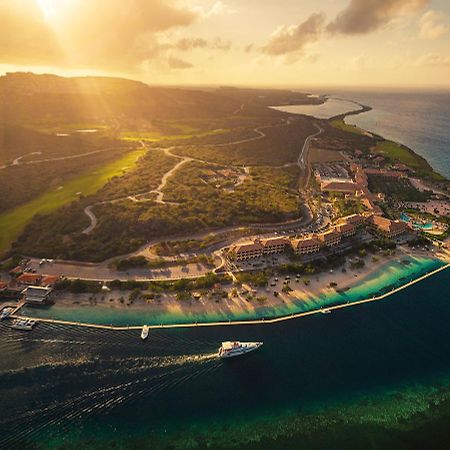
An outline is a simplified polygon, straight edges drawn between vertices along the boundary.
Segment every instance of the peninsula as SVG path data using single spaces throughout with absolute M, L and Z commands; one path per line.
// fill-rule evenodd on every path
M 10 74 L 0 79 L 0 87 L 11 108 L 26 94 L 34 108 L 18 110 L 10 124 L 4 125 L 8 138 L 3 146 L 0 217 L 2 236 L 1 296 L 7 306 L 22 305 L 15 314 L 108 324 L 135 325 L 272 319 L 310 311 L 318 311 L 379 296 L 443 267 L 449 261 L 446 241 L 450 217 L 449 183 L 412 150 L 344 122 L 346 115 L 364 113 L 371 108 L 355 102 L 358 108 L 324 119 L 290 112 L 272 105 L 325 105 L 329 99 L 291 91 L 223 88 L 206 91 L 183 91 L 166 88 L 158 90 L 130 80 L 85 78 L 76 79 L 28 74 Z M 43 94 L 51 92 L 55 100 L 46 121 L 38 120 Z M 99 109 L 91 93 L 93 85 L 108 108 Z M 59 109 L 60 102 L 69 102 L 68 112 Z M 28 179 L 26 189 L 16 181 L 24 177 Z M 89 102 L 90 109 L 77 107 L 80 101 Z M 25 121 L 29 135 L 23 139 Z M 187 101 L 178 107 L 180 95 Z M 20 141 L 22 154 L 15 152 Z

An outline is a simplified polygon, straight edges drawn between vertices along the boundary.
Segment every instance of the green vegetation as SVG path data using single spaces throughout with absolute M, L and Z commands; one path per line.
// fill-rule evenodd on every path
M 88 167 L 91 171 L 99 169 L 108 164 L 123 157 L 131 149 L 125 149 L 120 147 L 96 153 L 79 158 L 55 161 L 49 161 L 44 163 L 30 164 L 25 164 L 8 167 L 0 171 L 0 214 L 3 213 L 40 196 L 45 192 L 58 189 L 77 177 L 85 174 Z
M 0 271 L 3 271 L 8 272 L 17 266 L 18 266 L 22 259 L 22 257 L 18 255 L 14 255 L 1 263 L 0 266 Z
M 55 285 L 55 290 L 62 291 L 66 291 L 79 294 L 84 293 L 100 293 L 102 284 L 100 282 L 92 281 L 78 279 L 74 280 L 64 279 L 58 281 Z
M 191 240 L 175 241 L 166 241 L 156 244 L 153 249 L 157 255 L 162 256 L 170 256 L 177 255 L 181 253 L 187 253 L 200 252 L 209 247 L 210 246 L 217 244 L 221 242 L 225 239 L 224 235 L 217 236 L 214 234 L 210 234 L 202 239 Z
M 138 289 L 142 291 L 150 291 L 154 293 L 171 292 L 178 292 L 200 290 L 207 290 L 213 288 L 216 284 L 218 285 L 231 283 L 231 279 L 226 275 L 218 275 L 210 273 L 202 277 L 190 280 L 191 279 L 182 279 L 174 281 L 153 281 L 149 282 L 127 281 L 114 280 L 108 283 L 108 288 L 120 290 L 130 290 L 132 291 Z
M 306 138 L 317 131 L 310 119 L 300 117 L 291 123 L 285 124 L 280 122 L 276 125 L 262 130 L 266 137 L 245 142 L 223 146 L 205 145 L 199 146 L 191 145 L 181 149 L 177 149 L 176 153 L 182 155 L 201 159 L 221 164 L 227 164 L 244 165 L 248 164 L 255 165 L 278 165 L 296 162 L 303 144 Z M 259 136 L 253 132 L 254 138 Z
M 399 179 L 395 178 L 391 178 L 375 175 L 369 175 L 368 179 L 369 183 L 369 190 L 374 193 L 383 193 L 391 199 L 404 202 L 405 201 L 424 202 L 428 200 L 432 192 L 422 192 L 418 190 L 413 186 L 408 178 L 403 178 Z
M 75 202 L 50 214 L 36 216 L 13 247 L 17 253 L 35 254 L 44 257 L 100 261 L 113 256 L 128 253 L 154 238 L 180 234 L 224 226 L 276 222 L 296 218 L 299 214 L 299 202 L 296 190 L 289 188 L 296 185 L 298 177 L 298 167 L 278 168 L 255 168 L 250 171 L 250 178 L 230 191 L 219 188 L 213 183 L 205 183 L 200 176 L 211 166 L 196 162 L 186 164 L 169 179 L 165 190 L 166 194 L 164 199 L 178 204 L 160 204 L 152 202 L 132 202 L 128 200 L 96 205 L 95 212 L 98 219 L 98 225 L 90 235 L 83 235 L 79 232 L 89 223 L 82 211 L 84 205 L 103 198 L 100 194 L 79 202 Z M 116 182 L 121 183 L 120 177 Z
M 408 148 L 400 144 L 390 141 L 383 141 L 378 143 L 374 150 L 375 153 L 380 153 L 392 162 L 399 162 L 404 164 L 415 170 L 418 175 L 434 179 L 434 180 L 439 181 L 446 179 L 434 171 L 425 159 L 418 155 Z
M 262 271 L 256 272 L 242 272 L 237 274 L 236 277 L 239 283 L 244 284 L 249 284 L 255 286 L 262 287 L 266 287 L 268 283 L 269 279 L 269 273 Z
M 174 127 L 181 133 L 177 134 L 165 134 L 160 131 L 124 131 L 120 133 L 120 139 L 127 141 L 135 141 L 156 142 L 164 140 L 171 140 L 190 139 L 196 137 L 198 138 L 223 134 L 228 132 L 230 130 L 224 129 L 219 129 L 204 131 L 199 130 L 189 126 L 179 124 Z
M 350 264 L 350 268 L 355 270 L 356 269 L 360 269 L 364 267 L 365 265 L 365 264 L 364 260 L 359 259 L 355 261 L 352 261 Z
M 205 266 L 213 267 L 213 262 L 205 254 L 188 258 L 182 258 L 174 260 L 167 260 L 161 259 L 153 260 L 149 260 L 143 256 L 135 256 L 124 259 L 115 260 L 112 264 L 118 271 L 126 271 L 130 269 L 137 268 L 157 269 L 179 265 L 194 264 L 202 264 Z
M 89 195 L 94 193 L 112 177 L 120 175 L 126 170 L 133 166 L 137 161 L 145 152 L 144 150 L 136 150 L 129 153 L 121 158 L 94 171 L 90 170 L 66 183 L 61 189 L 49 191 L 33 200 L 14 209 L 0 216 L 0 228 L 3 232 L 0 236 L 0 252 L 6 252 L 10 245 L 21 232 L 29 221 L 37 214 L 43 214 L 48 213 L 76 199 L 80 194 Z
M 127 197 L 131 195 L 135 196 L 148 193 L 158 187 L 164 174 L 172 168 L 178 161 L 177 159 L 167 155 L 163 151 L 157 150 L 150 150 L 138 161 L 134 168 L 119 176 L 111 178 L 94 196 L 90 198 L 89 202 L 92 203 Z M 145 198 L 154 198 L 155 194 L 148 194 Z M 144 201 L 144 197 L 139 199 Z
M 148 267 L 148 265 L 149 261 L 143 256 L 135 256 L 133 257 L 128 257 L 130 258 L 116 260 L 113 264 L 117 270 L 123 271 L 134 268 L 143 268 Z
M 365 131 L 354 125 L 347 124 L 342 120 L 337 119 L 332 121 L 331 120 L 331 125 L 334 127 L 347 132 L 359 135 L 364 135 Z
M 338 217 L 343 217 L 354 214 L 359 214 L 363 212 L 364 208 L 361 202 L 357 199 L 346 199 L 342 194 L 338 194 L 333 199 L 333 203 L 334 207 L 337 212 Z

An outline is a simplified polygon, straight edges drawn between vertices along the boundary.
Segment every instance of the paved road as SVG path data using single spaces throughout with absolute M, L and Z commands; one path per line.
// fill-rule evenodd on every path
M 206 267 L 200 264 L 192 264 L 182 265 L 158 269 L 147 269 L 143 268 L 131 269 L 127 271 L 119 271 L 102 264 L 88 264 L 84 263 L 56 261 L 39 265 L 39 258 L 31 258 L 30 267 L 36 271 L 36 273 L 51 275 L 63 275 L 70 279 L 79 279 L 105 281 L 110 281 L 118 279 L 122 281 L 132 280 L 141 281 L 163 281 L 174 280 L 184 278 L 196 278 L 211 272 L 211 268 Z

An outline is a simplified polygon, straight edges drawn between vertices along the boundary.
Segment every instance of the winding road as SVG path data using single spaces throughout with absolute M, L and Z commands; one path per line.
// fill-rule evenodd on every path
M 211 162 L 200 159 L 173 154 L 171 151 L 185 145 L 166 148 L 158 148 L 153 150 L 163 151 L 168 156 L 181 160 L 164 174 L 158 187 L 148 192 L 131 195 L 89 205 L 84 209 L 84 213 L 90 218 L 90 225 L 81 232 L 84 234 L 89 234 L 97 227 L 98 220 L 93 211 L 95 205 L 119 202 L 127 199 L 136 202 L 152 201 L 162 204 L 177 204 L 172 202 L 165 202 L 163 189 L 164 189 L 169 178 L 179 169 L 188 162 L 195 161 L 207 164 Z M 310 211 L 307 208 L 302 218 L 275 224 L 255 224 L 251 226 L 252 229 L 259 229 L 263 228 L 267 231 L 294 228 L 309 225 L 312 220 Z M 173 240 L 198 239 L 212 233 L 210 229 L 195 236 L 191 234 L 183 236 L 174 236 L 169 239 L 158 239 L 148 243 L 130 255 L 141 255 L 147 253 L 149 248 L 162 241 Z M 303 145 L 296 163 L 303 171 L 306 166 L 307 158 L 310 146 L 312 140 L 323 132 L 322 128 L 315 124 L 314 125 L 318 131 L 307 137 Z M 259 135 L 247 139 L 220 144 L 220 146 L 232 145 L 261 139 L 266 136 L 262 130 L 273 127 L 274 125 L 265 126 L 253 129 Z M 242 230 L 250 227 L 229 226 L 212 232 L 216 235 Z M 100 269 L 100 273 L 104 268 L 105 262 L 93 265 L 92 269 L 96 272 Z M 157 194 L 156 199 L 138 199 L 149 194 Z M 73 271 L 76 272 L 76 261 L 71 265 Z M 141 145 L 147 149 L 145 142 L 141 141 Z M 82 271 L 86 271 L 86 265 L 82 265 Z M 60 264 L 67 264 L 61 260 Z M 69 268 L 65 265 L 65 270 Z M 279 124 L 275 126 L 284 126 Z
M 90 220 L 90 224 L 82 231 L 82 234 L 89 234 L 94 230 L 98 223 L 98 221 L 93 211 L 94 206 L 101 204 L 113 203 L 124 200 L 129 200 L 135 202 L 147 202 L 152 201 L 160 204 L 173 205 L 179 205 L 175 202 L 169 202 L 164 200 L 164 194 L 163 190 L 169 178 L 182 166 L 186 163 L 194 161 L 206 164 L 211 164 L 211 162 L 205 160 L 173 154 L 171 150 L 178 148 L 185 148 L 191 145 L 181 145 L 165 148 L 156 148 L 153 150 L 161 150 L 168 156 L 182 160 L 162 176 L 160 185 L 155 189 L 143 193 L 131 194 L 127 196 L 114 199 L 89 205 L 83 210 Z M 287 121 L 283 119 L 282 124 L 268 125 L 254 128 L 253 131 L 258 135 L 249 138 L 220 144 L 202 144 L 197 146 L 207 146 L 214 145 L 214 147 L 222 147 L 241 144 L 262 139 L 267 135 L 261 130 L 287 125 Z M 145 197 L 150 194 L 157 194 L 156 199 L 140 199 L 140 197 Z M 144 141 L 140 141 L 140 145 L 149 150 Z M 232 165 L 226 165 L 229 167 L 235 167 Z

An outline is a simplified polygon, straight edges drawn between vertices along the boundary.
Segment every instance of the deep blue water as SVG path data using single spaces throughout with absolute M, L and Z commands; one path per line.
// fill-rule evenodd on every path
M 154 331 L 144 344 L 136 331 L 112 332 L 41 324 L 31 333 L 17 333 L 0 323 L 0 448 L 168 448 L 332 448 L 316 446 L 332 435 L 335 448 L 415 448 L 379 445 L 404 431 L 404 422 L 412 424 L 406 435 L 412 443 L 423 434 L 414 425 L 420 416 L 450 400 L 450 299 L 445 289 L 450 281 L 450 271 L 445 271 L 383 301 L 275 325 L 228 328 Z M 264 340 L 264 346 L 260 351 L 241 359 L 223 362 L 214 357 L 219 342 L 229 339 Z M 349 425 L 360 442 L 362 447 L 348 444 Z M 430 415 L 438 420 L 443 412 L 439 410 Z M 289 447 L 288 438 L 293 438 L 296 445 Z
M 396 93 L 345 91 L 333 92 L 333 94 L 342 98 L 351 99 L 372 107 L 373 111 L 345 118 L 347 123 L 353 124 L 392 140 L 399 142 L 407 146 L 427 160 L 435 170 L 450 179 L 450 92 L 443 92 L 429 91 Z

